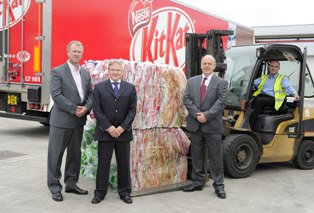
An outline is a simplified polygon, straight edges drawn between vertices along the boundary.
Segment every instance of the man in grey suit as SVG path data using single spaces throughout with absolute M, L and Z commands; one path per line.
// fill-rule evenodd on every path
M 213 72 L 216 66 L 216 62 L 214 57 L 210 55 L 206 55 L 202 58 L 201 63 L 202 75 L 195 76 L 189 79 L 187 85 L 184 96 L 184 103 L 189 113 L 187 119 L 187 129 L 190 133 L 191 145 L 191 153 L 193 170 L 192 171 L 192 182 L 191 186 L 184 188 L 183 192 L 190 192 L 198 190 L 202 190 L 205 182 L 204 159 L 204 150 L 205 144 L 208 148 L 208 155 L 210 163 L 210 168 L 211 176 L 214 182 L 213 185 L 217 197 L 224 199 L 226 198 L 226 194 L 224 190 L 224 181 L 223 162 L 222 143 L 223 125 L 222 114 L 225 104 L 225 99 L 227 91 L 227 81 L 214 75 Z
M 52 69 L 51 74 L 50 91 L 54 104 L 50 116 L 50 127 L 48 153 L 48 173 L 47 177 L 48 187 L 52 195 L 53 200 L 58 201 L 63 201 L 62 190 L 62 186 L 60 182 L 61 174 L 60 169 L 64 152 L 67 148 L 67 153 L 64 176 L 65 188 L 65 192 L 79 194 L 88 194 L 88 191 L 80 188 L 76 185 L 79 179 L 81 156 L 81 145 L 83 130 L 86 120 L 86 116 L 92 107 L 92 91 L 90 75 L 88 71 L 81 68 L 79 64 L 84 50 L 82 43 L 78 41 L 71 41 L 67 47 L 67 51 L 68 59 L 66 63 Z
M 95 133 L 95 139 L 99 141 L 98 146 L 98 163 L 96 181 L 96 189 L 94 192 L 94 197 L 91 202 L 94 204 L 100 203 L 105 197 L 107 193 L 111 158 L 114 150 L 117 162 L 118 178 L 118 192 L 121 200 L 129 205 L 133 202 L 130 196 L 131 190 L 132 188 L 130 174 L 130 142 L 133 138 L 132 129 L 132 124 L 136 114 L 137 98 L 136 90 L 134 85 L 125 81 L 121 80 L 123 73 L 122 63 L 114 60 L 108 64 L 108 71 L 110 79 L 97 84 L 95 86 L 93 97 L 93 110 L 97 123 Z

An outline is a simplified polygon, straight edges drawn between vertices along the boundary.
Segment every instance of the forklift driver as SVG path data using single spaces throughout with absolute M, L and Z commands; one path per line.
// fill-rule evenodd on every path
M 294 97 L 294 100 L 299 100 L 299 96 L 296 90 L 292 87 L 290 82 L 288 78 L 284 75 L 278 73 L 279 69 L 280 69 L 280 65 L 279 61 L 271 61 L 268 67 L 268 74 L 264 75 L 259 78 L 255 79 L 254 84 L 258 90 L 253 93 L 254 101 L 253 99 L 254 107 L 251 117 L 250 122 L 251 129 L 254 129 L 254 125 L 256 124 L 258 119 L 258 115 L 262 112 L 265 107 L 270 108 L 277 112 L 279 112 L 282 110 L 283 104 L 286 98 L 287 94 L 292 97 Z

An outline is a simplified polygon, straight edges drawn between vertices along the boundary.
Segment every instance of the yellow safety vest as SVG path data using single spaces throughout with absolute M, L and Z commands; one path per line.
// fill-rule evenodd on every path
M 276 78 L 274 85 L 274 90 L 275 106 L 274 108 L 278 111 L 281 106 L 283 103 L 286 97 L 286 93 L 284 89 L 282 88 L 281 83 L 281 82 L 284 77 L 284 75 L 283 74 L 279 74 Z M 260 94 L 265 83 L 268 77 L 268 75 L 265 75 L 261 76 L 261 81 L 258 87 L 257 91 L 254 92 L 253 96 L 255 97 Z

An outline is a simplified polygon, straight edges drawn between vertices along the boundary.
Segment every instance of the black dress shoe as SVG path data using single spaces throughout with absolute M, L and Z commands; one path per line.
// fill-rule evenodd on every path
M 226 199 L 226 194 L 224 190 L 223 189 L 221 190 L 215 190 L 215 192 L 218 198 L 225 199 Z
M 122 201 L 128 204 L 132 204 L 133 202 L 132 198 L 128 195 L 127 195 L 123 197 L 120 197 L 121 200 L 124 200 Z
M 52 198 L 53 200 L 58 202 L 63 201 L 63 197 L 61 193 L 62 192 L 58 192 L 54 194 L 52 194 Z
M 183 189 L 183 192 L 188 192 L 199 191 L 203 190 L 203 187 L 201 186 L 194 186 L 192 185 Z
M 86 190 L 84 190 L 80 188 L 77 186 L 73 187 L 75 188 L 66 188 L 65 191 L 67 193 L 73 193 L 81 195 L 87 195 L 88 193 L 88 191 Z
M 94 196 L 94 197 L 91 202 L 93 204 L 97 204 L 101 202 L 104 198 L 105 197 L 99 196 Z

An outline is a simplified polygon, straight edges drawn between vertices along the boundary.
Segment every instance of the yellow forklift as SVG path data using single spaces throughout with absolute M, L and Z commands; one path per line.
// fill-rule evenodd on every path
M 226 41 L 225 36 L 232 38 L 233 31 L 216 30 L 212 30 L 204 34 L 187 34 L 186 68 L 186 74 L 187 78 L 200 74 L 200 61 L 203 55 L 210 54 L 214 56 L 217 64 L 216 69 L 216 74 L 228 81 L 229 90 L 226 99 L 226 105 L 223 116 L 225 127 L 225 132 L 223 136 L 224 170 L 227 175 L 234 178 L 241 178 L 248 177 L 254 170 L 258 163 L 285 162 L 293 161 L 298 168 L 303 169 L 314 169 L 314 82 L 306 62 L 307 56 L 307 49 L 301 50 L 298 46 L 289 44 L 270 44 L 232 47 L 224 51 L 223 41 Z M 262 75 L 267 73 L 269 64 L 271 60 L 276 60 L 280 62 L 280 68 L 279 73 L 286 75 L 289 79 L 294 88 L 298 91 L 300 98 L 299 102 L 294 102 L 293 97 L 287 97 L 285 104 L 285 110 L 279 113 L 270 109 L 266 109 L 260 114 L 258 119 L 255 124 L 255 130 L 251 129 L 249 120 L 254 107 L 253 102 L 253 94 L 255 90 L 253 82 Z M 189 162 L 189 172 L 191 169 L 191 162 Z
M 314 169 L 314 83 L 309 68 L 306 63 L 307 53 L 306 49 L 302 52 L 298 46 L 285 44 L 269 44 L 267 45 L 258 45 L 238 47 L 231 48 L 225 52 L 226 57 L 225 61 L 227 68 L 224 75 L 229 84 L 229 88 L 224 115 L 225 123 L 225 133 L 223 142 L 224 162 L 225 173 L 230 176 L 236 178 L 243 178 L 249 176 L 254 170 L 258 163 L 283 162 L 293 161 L 298 168 L 303 169 Z M 300 100 L 295 103 L 292 97 L 287 97 L 284 111 L 278 112 L 270 109 L 266 109 L 260 114 L 255 122 L 255 127 L 253 131 L 250 126 L 250 117 L 254 107 L 253 101 L 253 94 L 255 90 L 253 82 L 262 75 L 267 73 L 269 64 L 271 60 L 276 60 L 280 62 L 280 68 L 279 73 L 286 75 L 300 96 Z

